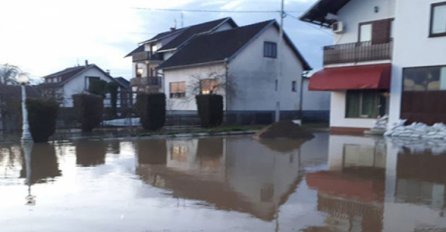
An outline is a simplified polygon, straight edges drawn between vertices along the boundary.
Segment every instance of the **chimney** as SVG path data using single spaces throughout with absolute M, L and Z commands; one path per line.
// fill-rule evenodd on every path
M 108 69 L 107 68 L 105 72 L 109 75 L 110 75 L 110 70 Z
M 89 65 L 88 60 L 85 60 L 85 66 L 88 66 Z
M 170 31 L 175 31 L 177 29 L 174 27 L 170 27 Z

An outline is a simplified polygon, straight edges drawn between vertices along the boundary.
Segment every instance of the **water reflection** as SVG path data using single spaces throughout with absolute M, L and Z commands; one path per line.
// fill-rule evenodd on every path
M 94 166 L 101 165 L 105 163 L 105 159 L 107 148 L 105 142 L 101 140 L 79 140 L 74 143 L 75 147 L 76 159 L 76 165 L 83 167 L 89 167 Z
M 445 231 L 446 227 L 446 151 L 432 145 L 423 147 L 418 144 L 371 137 L 330 135 L 320 132 L 313 140 L 306 142 L 280 140 L 259 142 L 248 137 L 216 137 L 200 139 L 177 139 L 161 140 L 147 139 L 94 141 L 84 140 L 58 142 L 54 144 L 35 144 L 28 150 L 20 144 L 0 144 L 0 220 L 5 231 L 29 231 L 27 224 L 40 225 L 35 231 L 59 230 L 73 224 L 72 231 L 142 231 L 153 230 L 185 231 L 310 231 Z M 24 198 L 27 194 L 26 202 L 33 205 L 37 199 L 39 207 L 23 207 Z M 41 223 L 41 217 L 51 217 L 55 219 Z M 20 220 L 27 223 L 8 223 Z
M 38 143 L 34 144 L 24 144 L 23 147 L 24 153 L 23 151 L 22 160 L 26 161 L 24 166 L 23 164 L 20 173 L 20 178 L 26 178 L 28 184 L 44 183 L 49 181 L 53 181 L 55 177 L 61 176 L 61 170 L 59 170 L 59 166 L 55 151 L 54 145 L 43 143 Z M 27 155 L 28 151 L 26 150 L 30 150 L 29 155 Z
M 137 174 L 143 179 L 152 185 L 171 190 L 173 197 L 201 200 L 219 209 L 232 210 L 249 213 L 254 216 L 267 221 L 273 220 L 279 207 L 283 204 L 296 187 L 302 178 L 297 150 L 290 151 L 291 158 L 279 152 L 273 152 L 267 147 L 249 138 L 208 138 L 204 139 L 168 140 L 163 150 L 163 144 L 158 141 L 152 141 L 150 146 L 148 142 L 146 151 L 139 148 L 145 146 L 137 143 L 139 161 L 137 170 Z M 166 162 L 143 162 L 150 160 L 162 160 L 166 157 Z M 149 153 L 150 147 L 157 147 Z M 166 155 L 161 155 L 164 150 Z

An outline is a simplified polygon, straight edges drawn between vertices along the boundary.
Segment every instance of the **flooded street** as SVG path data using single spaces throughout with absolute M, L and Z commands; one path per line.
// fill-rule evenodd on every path
M 304 143 L 285 141 L 257 141 L 248 136 L 156 140 L 152 139 L 81 140 L 29 145 L 23 147 L 19 144 L 8 143 L 0 144 L 0 231 L 235 231 L 446 231 L 446 150 L 439 144 L 416 141 L 400 141 L 369 137 L 330 135 L 326 133 L 316 133 L 315 138 Z

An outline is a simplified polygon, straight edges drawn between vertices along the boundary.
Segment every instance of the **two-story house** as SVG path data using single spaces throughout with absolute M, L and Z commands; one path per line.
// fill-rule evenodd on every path
M 325 93 L 308 95 L 302 87 L 307 84 L 302 74 L 311 68 L 286 33 L 280 38 L 280 28 L 275 19 L 243 26 L 239 26 L 230 18 L 224 18 L 175 30 L 164 32 L 141 44 L 139 48 L 129 54 L 133 57 L 134 70 L 136 77 L 132 80 L 133 90 L 164 92 L 167 98 L 167 109 L 169 115 L 178 116 L 189 116 L 196 115 L 197 108 L 195 102 L 194 96 L 198 94 L 218 93 L 224 96 L 224 107 L 227 123 L 269 123 L 276 119 L 287 119 L 304 118 L 316 120 L 326 120 L 328 115 L 328 97 Z M 154 62 L 149 59 L 138 61 L 140 54 L 153 54 L 161 58 Z M 158 85 L 154 88 L 149 85 L 151 76 L 156 76 Z M 302 109 L 309 104 L 308 113 Z M 307 103 L 302 96 L 309 96 Z
M 217 31 L 225 30 L 237 27 L 237 24 L 230 18 L 224 18 L 215 20 L 186 27 L 177 29 L 172 27 L 170 31 L 163 32 L 158 34 L 152 38 L 140 43 L 138 47 L 124 57 L 132 57 L 133 67 L 132 67 L 134 78 L 131 79 L 132 90 L 136 92 L 162 92 L 163 85 L 162 70 L 158 69 L 158 66 L 164 61 L 168 59 L 178 50 L 187 43 L 190 39 L 199 34 L 209 33 Z
M 87 60 L 84 65 L 80 65 L 66 68 L 66 69 L 53 73 L 43 77 L 44 81 L 39 87 L 44 97 L 56 99 L 55 100 L 59 103 L 61 107 L 73 107 L 73 102 L 72 95 L 81 93 L 88 92 L 91 82 L 97 80 L 102 80 L 108 83 L 111 82 L 115 82 L 118 86 L 118 93 L 117 106 L 123 108 L 130 107 L 129 99 L 130 97 L 128 87 L 122 80 L 119 81 L 113 78 L 110 74 L 94 64 L 89 64 Z M 109 108 L 110 105 L 110 96 L 106 95 L 104 101 L 104 105 Z
M 314 74 L 310 81 L 309 90 L 331 91 L 331 101 L 330 126 L 333 132 L 361 132 L 374 126 L 377 117 L 384 115 L 389 115 L 390 124 L 401 119 L 406 119 L 410 122 L 422 122 L 430 124 L 437 122 L 446 122 L 446 108 L 441 106 L 439 99 L 446 95 L 446 36 L 446 2 L 442 0 L 376 0 L 372 1 L 350 0 L 320 0 L 302 16 L 301 20 L 333 29 L 334 35 L 334 45 L 324 47 L 324 69 Z

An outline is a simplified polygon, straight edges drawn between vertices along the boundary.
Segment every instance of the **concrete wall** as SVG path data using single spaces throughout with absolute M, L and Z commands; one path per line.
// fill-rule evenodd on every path
M 344 33 L 340 34 L 335 34 L 334 40 L 334 44 L 339 44 L 357 42 L 358 40 L 358 33 L 359 23 L 364 22 L 372 21 L 389 18 L 393 18 L 395 13 L 395 0 L 352 0 L 344 6 L 338 13 L 338 20 L 344 23 Z M 379 7 L 379 12 L 376 14 L 374 10 L 375 6 Z
M 263 57 L 263 47 L 265 41 L 270 41 L 277 42 L 279 33 L 274 27 L 270 27 L 246 47 L 242 51 L 235 59 L 230 62 L 229 75 L 230 80 L 235 83 L 236 95 L 228 99 L 230 110 L 251 110 L 255 111 L 268 110 L 276 110 L 276 102 L 280 100 L 280 109 L 288 111 L 299 111 L 299 92 L 301 81 L 302 65 L 290 48 L 284 43 L 282 43 L 282 49 L 278 47 L 278 58 L 271 58 Z M 296 92 L 291 92 L 291 87 L 292 81 L 297 81 Z M 280 60 L 281 59 L 282 76 L 278 77 Z M 275 79 L 279 79 L 278 91 L 275 90 Z M 282 57 L 279 53 L 282 52 Z
M 393 58 L 393 65 L 390 104 L 390 123 L 395 122 L 400 118 L 401 104 L 402 78 L 403 68 L 425 66 L 446 65 L 446 41 L 446 37 L 439 37 L 429 38 L 430 14 L 432 3 L 444 2 L 444 0 L 414 0 L 410 1 L 404 0 L 396 0 L 396 7 L 395 32 Z M 416 17 L 413 16 L 416 11 Z
M 359 128 L 372 128 L 377 119 L 363 118 L 346 118 L 346 92 L 331 92 L 330 115 L 330 127 L 336 127 Z

